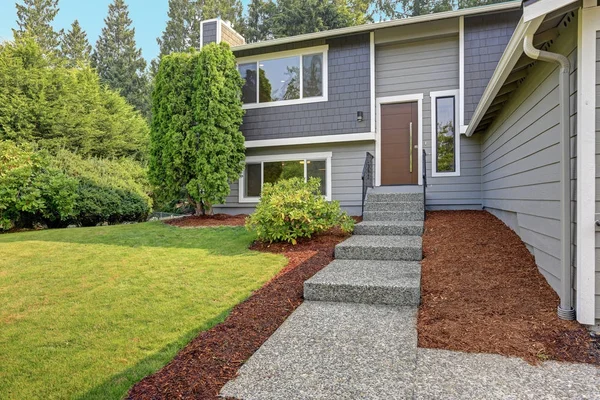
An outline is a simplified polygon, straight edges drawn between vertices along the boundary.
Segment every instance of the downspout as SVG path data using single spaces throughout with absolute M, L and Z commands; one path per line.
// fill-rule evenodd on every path
M 561 224 L 561 262 L 560 303 L 558 307 L 558 317 L 565 320 L 575 320 L 575 311 L 573 307 L 571 260 L 571 251 L 570 232 L 571 228 L 570 197 L 570 130 L 569 125 L 570 114 L 569 110 L 570 98 L 569 86 L 571 69 L 569 60 L 563 55 L 537 49 L 533 44 L 533 34 L 527 34 L 524 38 L 523 47 L 525 54 L 532 59 L 560 65 L 559 82 L 560 116 L 561 138 L 560 136 L 561 154 L 561 197 L 560 201 L 561 209 L 560 218 Z

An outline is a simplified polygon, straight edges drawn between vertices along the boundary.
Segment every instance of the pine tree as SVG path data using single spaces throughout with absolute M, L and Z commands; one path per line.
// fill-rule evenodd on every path
M 169 0 L 169 8 L 168 15 L 169 19 L 161 37 L 156 39 L 160 49 L 160 55 L 165 55 L 174 52 L 182 52 L 191 47 L 198 46 L 200 39 L 199 21 L 197 17 L 196 6 L 195 2 L 191 0 Z
M 70 30 L 61 37 L 61 55 L 66 61 L 66 65 L 69 67 L 75 67 L 81 64 L 86 65 L 90 63 L 92 48 L 88 41 L 86 32 L 82 29 L 77 19 L 72 24 Z
M 109 5 L 108 14 L 104 21 L 106 25 L 102 30 L 101 35 L 97 41 L 95 51 L 92 57 L 92 62 L 102 81 L 111 88 L 120 92 L 128 101 L 145 116 L 149 117 L 149 87 L 148 78 L 145 72 L 146 62 L 141 54 L 141 49 L 136 47 L 135 36 L 135 29 L 131 27 L 132 21 L 128 15 L 128 7 L 123 0 L 115 0 Z
M 267 40 L 273 37 L 272 28 L 270 22 L 271 17 L 277 12 L 277 7 L 273 0 L 252 0 L 248 6 L 248 15 L 245 21 L 245 29 L 244 36 L 249 43 Z
M 16 4 L 18 29 L 13 29 L 13 34 L 17 40 L 27 34 L 31 35 L 45 53 L 54 52 L 57 50 L 62 32 L 56 32 L 52 26 L 52 22 L 59 11 L 58 6 L 58 0 L 23 0 L 22 4 Z

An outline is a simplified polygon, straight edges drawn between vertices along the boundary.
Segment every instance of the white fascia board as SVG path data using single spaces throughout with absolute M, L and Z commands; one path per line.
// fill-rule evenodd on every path
M 281 146 L 304 145 L 316 144 L 339 143 L 363 141 L 375 141 L 375 132 L 368 132 L 366 133 L 343 134 L 337 135 L 328 135 L 304 137 L 274 139 L 256 140 L 245 141 L 245 148 L 256 148 Z
M 373 30 L 440 20 L 458 17 L 514 10 L 521 7 L 521 0 L 514 0 L 507 2 L 464 9 L 453 11 L 442 12 L 413 17 L 375 23 L 372 23 L 349 27 L 306 34 L 276 39 L 253 43 L 232 47 L 232 51 L 238 51 L 254 49 L 291 43 L 331 37 L 342 36 L 372 31 Z
M 579 0 L 540 0 L 529 5 L 523 6 L 523 20 L 527 22 L 550 13 L 561 8 Z
M 582 324 L 593 325 L 596 317 L 595 312 L 595 269 L 596 257 L 595 242 L 596 228 L 595 224 L 596 182 L 596 158 L 595 154 L 596 142 L 596 83 L 596 32 L 600 30 L 600 7 L 579 9 L 577 80 L 577 150 L 576 169 L 577 173 L 576 234 L 577 239 L 576 256 L 576 318 Z
M 523 39 L 526 35 L 535 33 L 543 21 L 545 16 L 541 16 L 533 20 L 526 22 L 521 18 L 488 84 L 481 98 L 465 132 L 468 137 L 472 135 L 502 86 L 512 71 L 513 68 L 523 53 Z

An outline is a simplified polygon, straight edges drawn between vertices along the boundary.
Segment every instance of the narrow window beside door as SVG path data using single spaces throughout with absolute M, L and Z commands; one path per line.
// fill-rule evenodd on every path
M 460 135 L 457 131 L 458 112 L 457 111 L 457 91 L 452 90 L 450 91 L 434 92 L 430 93 L 432 106 L 432 158 L 433 170 L 432 176 L 460 176 Z

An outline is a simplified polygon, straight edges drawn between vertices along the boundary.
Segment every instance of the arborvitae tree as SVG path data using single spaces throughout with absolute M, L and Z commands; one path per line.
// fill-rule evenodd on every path
M 210 211 L 213 204 L 223 203 L 230 190 L 229 184 L 239 178 L 244 166 L 244 138 L 240 130 L 243 114 L 241 98 L 242 80 L 236 66 L 235 57 L 226 43 L 217 44 L 213 43 L 203 47 L 202 52 L 176 53 L 163 57 L 155 80 L 155 87 L 152 97 L 152 120 L 149 176 L 161 201 L 167 202 L 180 198 L 183 191 L 199 215 Z
M 72 24 L 70 30 L 61 37 L 61 55 L 66 61 L 66 65 L 69 67 L 75 67 L 79 65 L 88 65 L 90 61 L 91 57 L 92 48 L 88 41 L 86 32 L 82 29 L 77 19 Z
M 141 54 L 141 49 L 137 48 L 135 40 L 135 29 L 131 27 L 132 21 L 128 15 L 128 7 L 123 0 L 115 0 L 109 5 L 108 14 L 104 21 L 106 25 L 102 30 L 92 57 L 92 62 L 103 82 L 113 89 L 118 91 L 145 116 L 149 117 L 149 87 L 148 78 L 145 72 L 146 62 Z
M 55 32 L 52 26 L 52 22 L 59 11 L 58 6 L 58 0 L 23 0 L 22 4 L 16 3 L 18 29 L 13 29 L 13 34 L 16 39 L 22 38 L 25 34 L 31 35 L 40 46 L 43 52 L 47 53 L 56 51 L 59 44 L 59 39 L 62 32 Z

